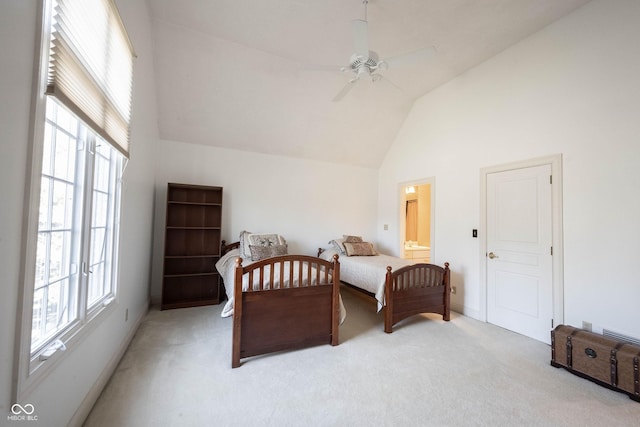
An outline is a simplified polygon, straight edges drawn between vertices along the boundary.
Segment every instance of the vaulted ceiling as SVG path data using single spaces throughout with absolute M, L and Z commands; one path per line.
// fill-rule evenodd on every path
M 164 139 L 375 168 L 379 166 L 401 126 L 415 99 L 488 59 L 581 6 L 590 0 L 369 0 L 366 8 L 362 0 L 147 0 L 152 17 L 160 137 Z M 354 50 L 351 21 L 366 18 L 368 22 L 369 48 L 381 58 L 389 58 L 433 46 L 435 55 L 381 71 L 384 78 L 375 82 L 362 77 L 340 101 L 332 101 L 353 76 L 339 70 L 347 65 Z

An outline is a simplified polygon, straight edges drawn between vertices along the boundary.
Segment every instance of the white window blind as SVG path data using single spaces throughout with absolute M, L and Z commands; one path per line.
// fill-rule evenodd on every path
M 51 37 L 49 71 L 47 94 L 55 97 L 80 118 L 127 157 L 129 153 L 129 144 L 132 86 L 133 50 L 117 10 L 112 0 L 54 0 L 53 25 Z

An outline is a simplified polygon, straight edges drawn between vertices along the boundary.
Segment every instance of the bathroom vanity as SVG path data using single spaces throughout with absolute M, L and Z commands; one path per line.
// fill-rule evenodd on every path
M 411 259 L 416 261 L 414 262 L 421 262 L 430 263 L 430 246 L 424 246 L 413 243 L 409 243 L 405 244 L 404 251 L 404 259 Z

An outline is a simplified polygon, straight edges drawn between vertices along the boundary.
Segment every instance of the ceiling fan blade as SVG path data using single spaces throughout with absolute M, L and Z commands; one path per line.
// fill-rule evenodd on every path
M 388 67 L 398 67 L 410 65 L 421 61 L 425 61 L 435 56 L 436 52 L 436 48 L 432 46 L 430 47 L 421 49 L 411 52 L 393 57 L 384 60 Z
M 329 72 L 340 73 L 340 74 L 344 73 L 344 66 L 336 65 L 332 65 L 310 64 L 306 64 L 302 66 L 301 65 L 300 69 L 306 71 L 312 71 Z
M 369 58 L 368 31 L 368 25 L 367 21 L 361 20 L 352 20 L 352 28 L 353 42 L 354 52 L 358 57 L 365 58 Z
M 373 81 L 382 81 L 394 88 L 396 90 L 407 98 L 407 99 L 411 99 L 411 96 L 403 89 L 388 78 L 381 75 L 376 75 L 380 77 L 379 78 Z
M 349 80 L 332 100 L 332 102 L 336 102 L 341 100 L 353 87 L 358 80 L 358 79 L 354 78 L 354 79 Z

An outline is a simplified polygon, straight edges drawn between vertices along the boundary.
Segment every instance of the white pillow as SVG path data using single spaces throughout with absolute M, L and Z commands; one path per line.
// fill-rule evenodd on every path
M 336 255 L 340 256 L 340 255 L 339 251 L 334 248 L 329 248 L 319 253 L 319 258 L 320 258 L 327 261 L 332 261 L 334 255 Z
M 344 243 L 345 239 L 341 238 L 337 238 L 339 239 L 334 239 L 328 242 L 340 255 L 344 255 L 346 252 L 346 248 L 345 250 Z

